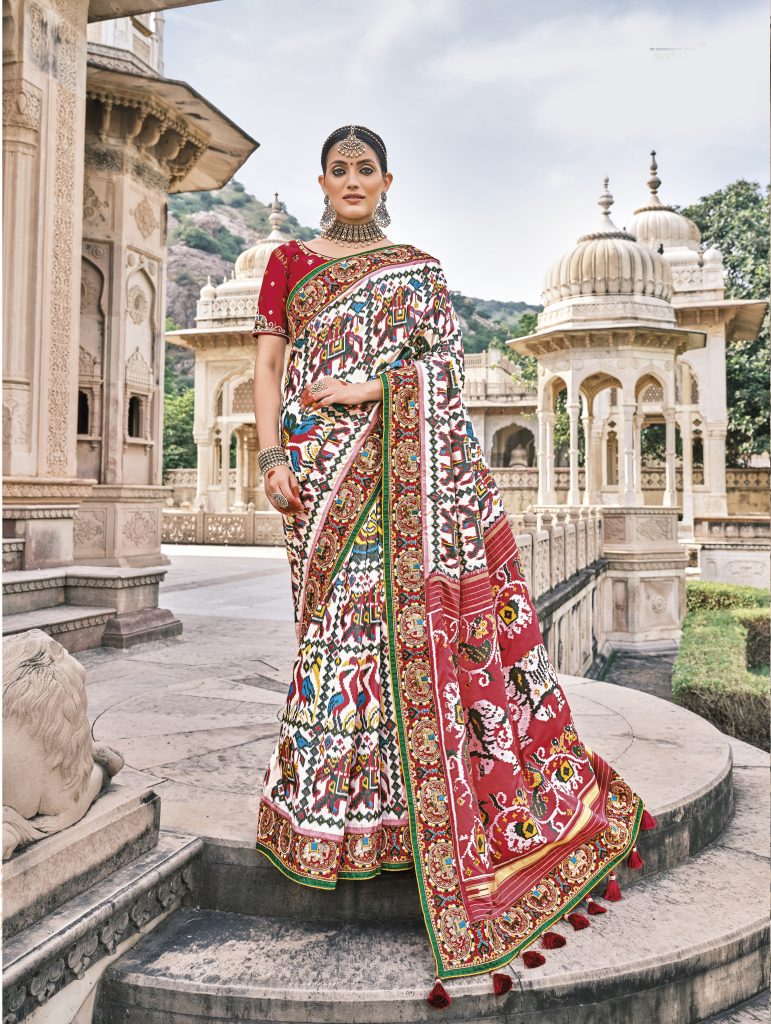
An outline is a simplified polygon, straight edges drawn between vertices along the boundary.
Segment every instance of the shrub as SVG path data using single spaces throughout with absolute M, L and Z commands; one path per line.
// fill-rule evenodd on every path
M 769 674 L 754 674 L 747 669 L 768 662 L 769 612 L 768 608 L 719 608 L 715 610 L 700 608 L 687 612 L 680 646 L 673 670 L 672 683 L 673 697 L 679 704 L 709 720 L 721 731 L 767 750 L 769 746 L 768 714 L 769 696 Z M 732 591 L 752 592 L 755 588 L 732 587 Z M 734 593 L 726 598 L 732 600 L 738 596 Z M 713 599 L 714 591 L 707 598 Z
M 751 609 L 738 609 L 733 612 L 734 615 L 747 630 L 746 649 L 746 664 L 749 669 L 768 667 L 771 660 L 771 616 L 767 610 L 762 608 L 753 608 Z
M 771 599 L 767 590 L 743 585 L 704 581 L 688 581 L 686 585 L 687 607 L 688 612 L 703 609 L 715 609 L 769 607 Z

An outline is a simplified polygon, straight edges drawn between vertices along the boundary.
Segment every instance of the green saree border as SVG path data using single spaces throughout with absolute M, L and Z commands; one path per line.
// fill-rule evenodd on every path
M 636 841 L 640 828 L 644 806 L 642 799 L 635 793 L 637 804 L 635 819 L 624 847 L 595 874 L 581 886 L 573 896 L 553 914 L 543 921 L 531 935 L 500 956 L 472 967 L 447 968 L 443 966 L 438 940 L 430 913 L 416 820 L 415 795 L 408 766 L 409 756 L 404 728 L 402 704 L 396 673 L 397 658 L 395 633 L 392 546 L 392 525 L 390 520 L 392 423 L 393 396 L 388 372 L 384 371 L 379 375 L 383 389 L 383 450 L 382 511 L 386 621 L 388 629 L 389 673 L 403 768 L 405 791 L 407 795 L 415 872 L 422 911 L 437 968 L 437 978 L 446 979 L 488 973 L 511 962 L 578 904 L 619 864 L 627 857 Z M 491 918 L 502 916 L 494 913 Z

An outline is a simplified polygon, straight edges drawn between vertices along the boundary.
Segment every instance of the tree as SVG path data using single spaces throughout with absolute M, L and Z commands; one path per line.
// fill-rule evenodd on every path
M 163 450 L 163 466 L 164 474 L 171 469 L 196 467 L 197 461 L 197 451 L 193 436 L 194 412 L 194 388 L 190 387 L 176 394 L 167 394 L 165 398 L 164 411 Z
M 726 298 L 766 298 L 768 294 L 769 252 L 769 202 L 771 187 L 762 188 L 759 183 L 741 179 L 724 188 L 702 198 L 696 203 L 679 210 L 698 224 L 705 246 L 714 246 L 722 252 L 726 271 Z M 768 309 L 756 341 L 740 340 L 728 343 L 726 353 L 726 375 L 728 414 L 727 461 L 729 465 L 746 465 L 753 454 L 769 452 L 769 377 L 771 370 L 769 351 L 769 315 Z

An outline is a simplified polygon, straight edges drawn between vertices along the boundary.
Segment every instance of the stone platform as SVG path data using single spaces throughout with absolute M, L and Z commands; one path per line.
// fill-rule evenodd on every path
M 342 882 L 330 893 L 293 884 L 253 849 L 260 780 L 275 740 L 296 645 L 285 556 L 274 549 L 220 550 L 208 557 L 176 551 L 161 597 L 184 624 L 184 636 L 129 650 L 83 652 L 94 737 L 119 749 L 127 759 L 122 781 L 152 786 L 161 798 L 161 831 L 203 838 L 194 891 L 184 905 L 111 965 L 98 984 L 97 1009 L 102 1024 L 218 1021 L 367 1022 L 423 1021 L 438 1017 L 424 998 L 433 981 L 434 965 L 412 874 L 384 875 L 366 882 Z M 561 678 L 582 739 L 611 762 L 643 797 L 660 824 L 639 839 L 645 870 L 618 872 L 624 898 L 579 934 L 566 927 L 567 947 L 548 952 L 545 966 L 528 971 L 515 959 L 515 989 L 494 999 L 487 974 L 446 983 L 454 1002 L 439 1015 L 445 1020 L 594 1024 L 695 1024 L 760 993 L 768 978 L 768 755 L 724 736 L 698 717 L 645 693 L 593 680 Z

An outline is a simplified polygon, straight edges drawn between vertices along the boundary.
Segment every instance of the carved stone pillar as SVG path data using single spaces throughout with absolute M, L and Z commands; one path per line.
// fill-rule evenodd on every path
M 81 499 L 88 493 L 89 481 L 76 479 L 76 436 L 83 143 L 86 74 L 85 57 L 88 0 L 38 0 L 34 3 L 9 2 L 3 4 L 3 297 L 3 345 L 4 535 L 24 541 L 23 568 L 71 564 L 73 557 L 73 516 Z
M 538 429 L 538 449 L 537 453 L 538 471 L 538 483 L 537 502 L 538 506 L 546 504 L 547 480 L 547 439 L 546 412 L 540 405 L 537 411 Z
M 595 485 L 594 476 L 596 469 L 597 444 L 594 435 L 594 418 L 585 407 L 582 418 L 584 433 L 584 465 L 585 481 L 582 505 L 590 505 L 595 503 Z
M 632 506 L 636 504 L 635 448 L 634 443 L 634 416 L 637 403 L 624 401 L 622 405 L 623 422 L 621 444 L 619 444 L 619 464 L 620 474 L 619 486 L 623 489 L 621 493 L 621 505 Z
M 554 428 L 556 420 L 556 413 L 547 411 L 543 414 L 545 423 L 545 473 L 544 504 L 556 504 L 555 474 Z
M 675 415 L 674 408 L 668 407 L 664 409 L 666 429 L 665 452 L 665 486 L 662 504 L 666 507 L 676 507 L 677 501 L 675 467 Z
M 578 462 L 578 433 L 579 403 L 575 402 L 568 405 L 569 425 L 569 486 L 566 503 L 570 506 L 577 506 L 580 502 Z
M 690 412 L 686 410 L 683 414 L 681 425 L 682 459 L 682 527 L 692 533 L 694 524 L 693 501 L 693 456 L 691 418 Z
M 633 418 L 634 457 L 635 477 L 634 491 L 635 493 L 635 504 L 639 506 L 643 506 L 645 502 L 642 487 L 642 466 L 641 437 L 644 420 L 644 416 L 641 412 L 637 412 Z
M 89 443 L 99 443 L 101 455 L 96 471 L 98 484 L 79 512 L 81 542 L 75 547 L 76 560 L 86 564 L 143 566 L 169 563 L 161 551 L 161 514 L 170 490 L 162 485 L 162 432 L 164 359 L 166 224 L 167 196 L 177 173 L 176 160 L 190 133 L 176 110 L 168 109 L 149 91 L 128 90 L 122 80 L 101 68 L 88 67 L 83 220 L 83 274 L 81 348 L 85 362 L 95 360 L 104 367 L 101 415 L 91 428 Z

